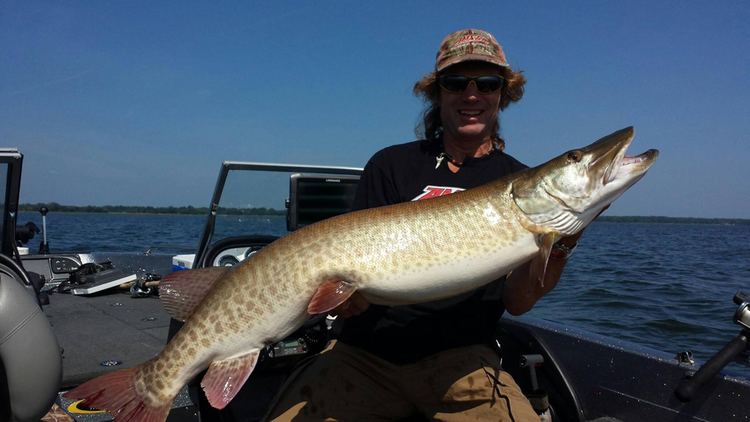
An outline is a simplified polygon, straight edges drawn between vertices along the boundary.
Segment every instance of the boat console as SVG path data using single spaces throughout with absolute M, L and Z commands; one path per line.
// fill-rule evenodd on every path
M 91 264 L 95 263 L 93 256 L 89 254 L 71 254 L 47 254 L 21 255 L 21 259 L 24 267 L 27 271 L 39 275 L 49 287 L 54 287 L 67 280 L 86 264 Z

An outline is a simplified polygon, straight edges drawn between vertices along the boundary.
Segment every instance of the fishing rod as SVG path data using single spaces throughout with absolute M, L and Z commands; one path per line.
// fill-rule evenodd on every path
M 731 340 L 699 369 L 693 376 L 687 376 L 680 382 L 675 391 L 677 398 L 683 402 L 687 402 L 691 400 L 702 386 L 712 379 L 729 363 L 739 358 L 744 352 L 750 352 L 750 343 L 748 340 L 750 337 L 750 294 L 738 290 L 733 299 L 734 303 L 739 305 L 734 317 L 735 322 L 741 326 L 742 328 L 739 334 Z

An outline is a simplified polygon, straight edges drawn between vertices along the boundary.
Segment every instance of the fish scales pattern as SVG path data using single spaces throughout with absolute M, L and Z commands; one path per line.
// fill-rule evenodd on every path
M 139 368 L 136 378 L 136 389 L 146 398 L 158 403 L 169 397 L 210 361 L 224 359 L 253 348 L 260 348 L 280 337 L 280 326 L 307 316 L 299 310 L 297 315 L 277 315 L 278 310 L 306 309 L 298 305 L 308 303 L 320 283 L 328 279 L 348 281 L 356 285 L 365 285 L 375 279 L 390 280 L 396 286 L 400 277 L 418 274 L 432 267 L 449 264 L 453 260 L 468 259 L 477 254 L 492 254 L 516 241 L 519 235 L 511 227 L 518 226 L 499 223 L 516 218 L 512 215 L 497 215 L 494 220 L 485 216 L 487 209 L 514 209 L 503 205 L 508 199 L 507 186 L 499 185 L 494 190 L 507 193 L 494 195 L 495 201 L 489 201 L 487 192 L 475 190 L 455 194 L 455 199 L 443 198 L 439 207 L 422 200 L 401 208 L 387 207 L 365 211 L 368 215 L 355 218 L 345 215 L 301 230 L 268 246 L 231 271 L 214 287 L 181 330 L 156 359 Z M 267 330 L 258 330 L 260 325 L 268 325 Z M 276 324 L 267 324 L 275 320 L 280 322 Z

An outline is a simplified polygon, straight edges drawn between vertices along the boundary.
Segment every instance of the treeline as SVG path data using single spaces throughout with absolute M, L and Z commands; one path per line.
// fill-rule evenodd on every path
M 206 207 L 201 207 L 185 206 L 177 207 L 173 206 L 165 207 L 141 206 L 108 205 L 100 206 L 82 206 L 64 205 L 54 202 L 49 203 L 41 203 L 19 204 L 19 211 L 30 212 L 38 212 L 42 207 L 46 207 L 51 213 L 59 212 L 82 213 L 134 213 L 157 214 L 174 214 L 197 215 L 206 215 L 210 210 Z M 262 207 L 256 208 L 226 208 L 220 207 L 219 214 L 230 215 L 285 215 L 285 211 Z

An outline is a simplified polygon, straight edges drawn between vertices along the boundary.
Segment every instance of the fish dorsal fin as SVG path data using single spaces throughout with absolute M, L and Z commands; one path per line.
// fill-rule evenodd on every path
M 226 274 L 230 267 L 210 267 L 208 268 L 178 271 L 169 274 L 162 279 L 159 284 L 159 295 L 165 310 L 174 318 L 181 321 L 185 321 L 193 312 L 196 307 L 200 303 L 216 282 L 219 279 Z
M 541 235 L 540 239 L 539 252 L 535 258 L 531 261 L 530 268 L 530 274 L 531 280 L 536 281 L 543 287 L 544 285 L 544 279 L 549 258 L 552 248 L 556 241 L 560 239 L 560 234 L 556 232 L 551 232 Z
M 352 283 L 339 279 L 332 279 L 322 283 L 317 289 L 308 305 L 308 314 L 315 315 L 325 313 L 335 308 L 344 302 L 356 291 L 356 287 Z
M 232 400 L 251 374 L 257 363 L 259 354 L 259 349 L 254 349 L 249 353 L 235 358 L 216 361 L 211 363 L 207 372 L 200 383 L 210 404 L 215 408 L 222 409 Z

